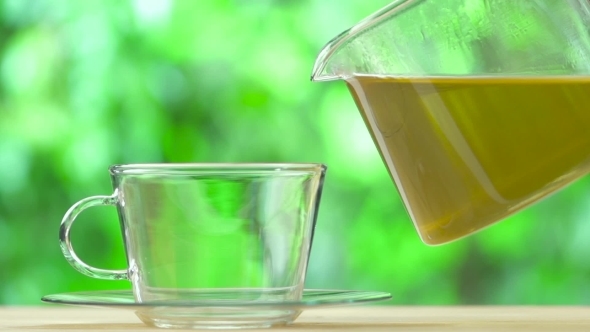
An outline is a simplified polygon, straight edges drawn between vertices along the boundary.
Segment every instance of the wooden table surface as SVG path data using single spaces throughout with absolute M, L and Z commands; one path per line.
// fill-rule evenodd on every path
M 446 331 L 590 331 L 590 307 L 578 306 L 542 306 L 538 307 L 528 306 L 475 306 L 471 307 L 459 306 L 424 307 L 420 306 L 361 306 L 359 307 L 342 307 L 318 309 L 305 311 L 292 325 L 267 329 L 247 330 L 251 331 L 351 331 Z M 23 331 L 140 331 L 147 330 L 166 331 L 145 325 L 137 318 L 132 310 L 126 310 L 107 308 L 89 308 L 50 306 L 41 307 L 0 307 L 0 330 Z

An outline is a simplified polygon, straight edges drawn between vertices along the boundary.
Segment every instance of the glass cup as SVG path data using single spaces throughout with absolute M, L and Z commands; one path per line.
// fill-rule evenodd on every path
M 301 300 L 306 271 L 326 167 L 320 164 L 137 164 L 113 166 L 109 169 L 115 193 L 109 196 L 92 196 L 77 202 L 66 213 L 60 226 L 60 243 L 64 256 L 75 269 L 90 277 L 115 280 L 126 279 L 131 282 L 136 303 L 156 305 L 167 310 L 152 311 L 145 309 L 137 315 L 148 324 L 165 327 L 244 327 L 264 326 L 291 322 L 300 313 L 295 311 L 267 313 L 247 310 L 249 304 L 260 302 L 280 302 Z M 113 205 L 117 208 L 122 230 L 128 265 L 127 270 L 105 270 L 90 266 L 79 259 L 73 249 L 70 237 L 70 229 L 76 217 L 85 209 L 102 205 Z M 219 312 L 214 310 L 215 303 L 236 303 L 236 308 Z M 190 304 L 211 301 L 212 308 L 201 308 L 199 312 L 190 309 Z

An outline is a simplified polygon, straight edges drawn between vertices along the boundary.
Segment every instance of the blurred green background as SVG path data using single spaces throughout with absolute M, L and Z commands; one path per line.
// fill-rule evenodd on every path
M 79 274 L 65 262 L 58 245 L 58 227 L 63 214 L 77 200 L 95 194 L 110 194 L 112 190 L 107 170 L 110 164 L 145 162 L 323 162 L 329 166 L 307 281 L 308 288 L 340 288 L 390 291 L 396 304 L 590 304 L 590 178 L 585 178 L 540 203 L 480 233 L 448 245 L 430 247 L 421 243 L 349 94 L 342 82 L 310 83 L 309 77 L 316 54 L 328 40 L 389 2 L 385 0 L 368 1 L 276 0 L 177 0 L 111 0 L 0 0 L 0 304 L 39 304 L 42 295 L 69 291 L 130 288 L 129 282 L 95 280 Z M 88 210 L 73 229 L 73 243 L 82 259 L 102 268 L 124 268 L 126 264 L 115 209 L 103 208 Z

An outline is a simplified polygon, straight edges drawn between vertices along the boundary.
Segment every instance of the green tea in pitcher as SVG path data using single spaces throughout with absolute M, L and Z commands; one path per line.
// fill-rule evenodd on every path
M 559 77 L 445 77 L 405 78 L 357 76 L 347 79 L 347 84 L 393 178 L 406 207 L 425 243 L 440 244 L 462 237 L 504 218 L 590 172 L 590 77 L 581 76 Z

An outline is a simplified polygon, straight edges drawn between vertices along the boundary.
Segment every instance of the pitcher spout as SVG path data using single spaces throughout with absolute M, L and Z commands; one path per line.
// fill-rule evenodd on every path
M 386 22 L 392 17 L 409 8 L 417 4 L 427 0 L 396 0 L 361 21 L 349 29 L 340 34 L 327 43 L 318 55 L 314 64 L 311 77 L 311 81 L 328 81 L 342 79 L 356 75 L 369 73 L 377 69 L 379 64 L 374 62 L 375 57 L 371 55 L 372 49 L 371 44 L 375 37 L 379 38 L 379 32 L 371 31 Z M 366 33 L 373 35 L 366 38 L 358 38 Z M 395 54 L 389 54 L 391 58 Z

